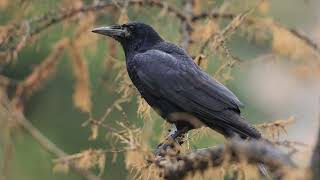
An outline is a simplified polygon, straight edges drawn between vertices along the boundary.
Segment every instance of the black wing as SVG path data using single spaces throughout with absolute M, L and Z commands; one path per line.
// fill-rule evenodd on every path
M 220 111 L 230 109 L 240 112 L 239 107 L 243 106 L 242 104 L 234 94 L 223 85 L 210 77 L 195 64 L 190 60 L 179 60 L 167 53 L 157 50 L 150 50 L 144 53 L 138 54 L 133 58 L 136 65 L 136 69 L 140 80 L 154 93 L 169 100 L 176 100 L 177 104 L 185 102 L 194 103 L 211 111 Z
M 234 94 L 224 86 L 210 77 L 204 72 L 190 59 L 185 59 L 189 57 L 183 59 L 179 59 L 169 54 L 159 50 L 149 50 L 144 53 L 136 54 L 133 60 L 135 65 L 136 72 L 140 81 L 146 90 L 156 96 L 165 99 L 171 103 L 187 112 L 191 113 L 204 121 L 205 124 L 209 124 L 236 132 L 241 135 L 253 137 L 259 134 L 256 130 L 247 124 L 240 116 L 240 111 L 239 107 L 243 105 Z

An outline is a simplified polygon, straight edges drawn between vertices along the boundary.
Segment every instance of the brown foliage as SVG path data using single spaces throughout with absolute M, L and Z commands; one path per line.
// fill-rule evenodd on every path
M 86 112 L 90 112 L 92 104 L 91 103 L 91 95 L 89 78 L 88 69 L 86 62 L 84 58 L 79 51 L 79 50 L 75 45 L 71 45 L 70 48 L 70 59 L 72 63 L 73 71 L 75 78 L 75 91 L 73 95 L 73 99 L 76 107 L 80 109 L 81 111 Z
M 257 126 L 259 128 L 265 131 L 267 135 L 271 137 L 273 139 L 279 139 L 281 132 L 287 133 L 286 127 L 294 122 L 294 117 L 292 116 L 287 119 L 282 119 L 273 121 L 269 123 L 264 123 Z
M 87 170 L 93 167 L 98 166 L 98 167 L 100 171 L 100 176 L 102 175 L 105 167 L 105 162 L 106 156 L 104 151 L 102 150 L 97 150 L 89 149 L 82 152 L 54 160 L 54 168 L 53 166 L 54 171 L 63 172 L 68 172 L 69 168 L 69 163 L 71 162 L 75 163 L 78 168 L 80 169 Z
M 44 82 L 48 80 L 50 76 L 54 74 L 59 60 L 68 44 L 69 44 L 69 39 L 65 38 L 57 42 L 53 49 L 53 50 L 49 55 L 42 63 L 35 67 L 30 75 L 23 81 L 19 84 L 17 88 L 15 98 L 17 108 L 18 107 L 23 108 L 23 101 L 27 98 L 32 95 L 33 92 L 39 89 Z
M 311 61 L 318 57 L 319 60 L 319 52 L 315 52 L 314 49 L 306 45 L 304 41 L 297 37 L 290 31 L 280 26 L 271 26 L 272 34 L 273 34 L 272 49 L 276 52 L 282 55 L 284 55 L 290 57 L 294 59 L 302 59 Z
M 0 9 L 3 9 L 7 7 L 9 3 L 8 0 L 0 0 Z

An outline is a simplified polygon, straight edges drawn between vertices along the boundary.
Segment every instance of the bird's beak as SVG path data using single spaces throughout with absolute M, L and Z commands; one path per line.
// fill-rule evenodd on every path
M 108 36 L 116 38 L 123 37 L 129 36 L 127 35 L 129 34 L 128 31 L 126 29 L 119 25 L 111 25 L 113 26 L 102 27 L 94 28 L 92 31 L 92 32 Z

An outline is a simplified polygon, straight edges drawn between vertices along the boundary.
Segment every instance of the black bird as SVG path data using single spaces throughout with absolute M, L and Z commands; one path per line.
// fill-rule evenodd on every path
M 116 40 L 121 43 L 125 53 L 127 69 L 129 75 L 133 83 L 147 103 L 160 114 L 162 118 L 166 119 L 168 122 L 176 125 L 177 130 L 173 136 L 175 138 L 192 129 L 203 126 L 207 126 L 229 138 L 237 135 L 244 139 L 249 138 L 259 139 L 261 135 L 254 127 L 248 124 L 240 114 L 240 108 L 242 104 L 234 94 L 222 84 L 212 78 L 198 67 L 186 51 L 174 44 L 165 41 L 160 36 L 152 27 L 146 24 L 138 22 L 131 22 L 126 24 L 95 28 L 92 32 L 112 37 Z

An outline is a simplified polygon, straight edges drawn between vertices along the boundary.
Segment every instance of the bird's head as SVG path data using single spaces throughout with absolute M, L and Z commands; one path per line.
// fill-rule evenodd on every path
M 118 25 L 114 25 L 103 27 L 99 27 L 92 30 L 92 32 L 111 37 L 120 42 L 123 47 L 125 51 L 133 51 L 138 50 L 147 49 L 151 47 L 157 43 L 163 41 L 162 39 L 156 31 L 149 25 L 139 22 L 131 22 L 126 24 Z

